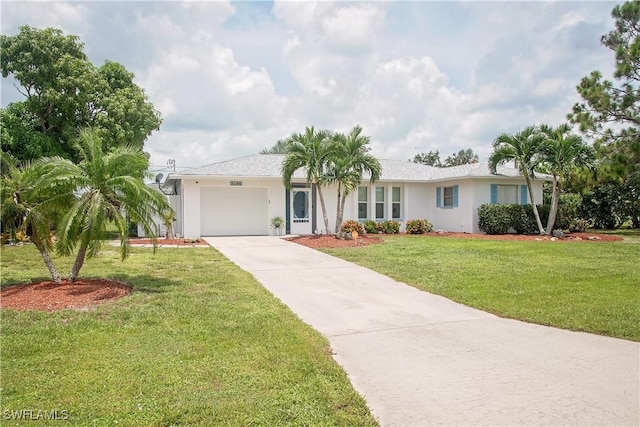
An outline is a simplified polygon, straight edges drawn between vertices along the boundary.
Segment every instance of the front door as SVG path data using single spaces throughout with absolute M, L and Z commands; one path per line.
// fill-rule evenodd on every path
M 312 234 L 310 189 L 306 188 L 295 188 L 291 190 L 291 225 L 290 230 L 291 234 L 305 235 Z

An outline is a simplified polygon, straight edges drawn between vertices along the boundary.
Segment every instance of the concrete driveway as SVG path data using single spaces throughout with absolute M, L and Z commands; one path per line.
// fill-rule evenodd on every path
M 338 363 L 344 367 L 354 386 L 365 398 L 372 411 L 383 426 L 485 425 L 498 426 L 640 426 L 640 343 L 583 333 L 579 333 L 504 319 L 413 288 L 367 269 L 277 237 L 221 237 L 204 239 L 229 259 L 250 273 L 303 320 L 328 338 Z

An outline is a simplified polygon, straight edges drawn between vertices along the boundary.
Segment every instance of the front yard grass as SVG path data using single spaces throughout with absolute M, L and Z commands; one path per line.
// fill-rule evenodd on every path
M 377 425 L 362 397 L 354 391 L 345 373 L 332 359 L 328 342 L 271 295 L 252 277 L 211 248 L 159 249 L 154 256 L 151 249 L 134 249 L 130 258 L 122 264 L 115 248 L 106 247 L 98 257 L 88 260 L 81 273 L 86 277 L 103 277 L 125 281 L 135 287 L 132 296 L 85 311 L 71 310 L 50 313 L 46 312 L 2 310 L 1 337 L 1 409 L 4 414 L 21 410 L 66 411 L 72 425 L 204 425 Z M 2 247 L 2 285 L 46 279 L 46 270 L 34 247 Z M 58 260 L 62 272 L 68 271 L 71 260 Z
M 500 316 L 534 323 L 640 341 L 640 246 L 636 243 L 503 241 L 422 236 L 390 236 L 384 238 L 385 244 L 343 249 L 326 249 L 325 252 L 359 264 L 421 289 Z

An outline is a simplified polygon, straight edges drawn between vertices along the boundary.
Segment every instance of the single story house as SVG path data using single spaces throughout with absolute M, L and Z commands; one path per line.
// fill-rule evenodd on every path
M 326 233 L 316 186 L 306 183 L 302 168 L 294 173 L 292 189 L 286 190 L 280 173 L 284 155 L 257 154 L 212 164 L 169 175 L 162 187 L 165 194 L 174 194 L 170 198 L 177 214 L 174 231 L 188 238 L 222 235 L 270 235 L 273 231 L 270 227 L 271 219 L 278 216 L 286 219 L 286 234 L 303 234 Z M 366 176 L 358 188 L 347 197 L 343 220 L 369 220 L 382 221 L 392 219 L 400 222 L 402 229 L 408 219 L 428 219 L 437 230 L 478 233 L 478 206 L 487 203 L 526 204 L 530 202 L 525 181 L 517 169 L 499 166 L 496 175 L 490 172 L 486 162 L 444 168 L 432 167 L 407 161 L 391 160 L 380 160 L 382 170 L 381 179 L 371 184 Z M 329 234 L 334 230 L 337 211 L 337 186 L 326 186 L 322 188 L 329 220 Z M 535 179 L 533 188 L 536 202 L 541 204 L 543 180 Z

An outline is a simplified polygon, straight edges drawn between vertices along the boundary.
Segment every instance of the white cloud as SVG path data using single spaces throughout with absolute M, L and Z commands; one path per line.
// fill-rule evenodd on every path
M 421 151 L 439 150 L 443 157 L 468 147 L 486 159 L 492 139 L 501 132 L 515 132 L 529 125 L 544 122 L 559 124 L 577 99 L 575 85 L 594 68 L 609 73 L 614 56 L 599 44 L 599 37 L 613 27 L 609 13 L 616 3 L 584 2 L 377 2 L 275 1 L 272 7 L 264 3 L 233 3 L 226 1 L 160 2 L 78 2 L 46 3 L 2 2 L 2 33 L 14 34 L 20 25 L 53 26 L 81 36 L 92 59 L 98 64 L 108 58 L 122 63 L 131 70 L 165 120 L 160 132 L 153 134 L 146 146 L 154 163 L 164 164 L 168 158 L 176 158 L 178 166 L 193 166 L 254 153 L 309 125 L 345 132 L 360 123 L 371 137 L 375 155 L 406 160 Z M 15 90 L 3 79 L 2 103 L 15 100 Z

